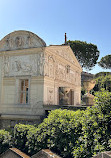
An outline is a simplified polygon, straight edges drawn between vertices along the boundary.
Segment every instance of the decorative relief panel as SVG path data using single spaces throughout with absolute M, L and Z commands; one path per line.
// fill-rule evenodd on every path
M 46 47 L 44 46 L 46 46 L 46 43 L 39 37 L 35 34 L 31 32 L 27 31 L 16 31 L 14 32 L 13 32 L 4 37 L 0 42 L 0 51 L 13 50 L 28 48 Z
M 45 55 L 44 62 L 44 76 L 48 76 L 49 77 L 54 78 L 54 71 L 55 67 L 54 63 L 55 63 L 53 56 L 49 55 Z
M 54 89 L 52 88 L 48 88 L 47 91 L 47 103 L 49 104 L 53 104 L 54 102 Z
M 11 57 L 5 56 L 4 59 L 4 76 L 17 76 L 32 75 L 36 76 L 37 75 L 43 75 L 44 71 L 44 60 L 43 53 L 39 53 L 41 54 L 30 55 L 18 56 L 9 56 Z
M 62 80 L 68 82 L 76 84 L 75 83 L 75 77 L 76 75 L 74 70 L 72 70 L 70 66 L 62 63 L 58 61 L 55 59 L 54 58 L 54 57 L 47 54 L 45 54 L 44 65 L 44 75 L 49 77 L 54 78 L 58 80 Z
M 67 66 L 60 63 L 56 63 L 55 76 L 56 79 L 62 80 L 67 82 L 74 83 L 75 81 L 75 74 L 74 70 L 71 70 L 71 69 L 67 71 Z
M 49 60 L 49 77 L 54 78 L 54 61 L 53 56 L 49 56 L 48 58 L 49 58 L 48 62 Z
M 9 56 L 4 56 L 4 74 L 7 75 L 9 74 Z
M 54 50 L 55 53 L 61 56 L 65 59 L 69 61 L 74 64 L 75 62 L 71 55 L 69 55 L 71 54 L 67 52 L 69 52 L 68 48 L 66 49 Z

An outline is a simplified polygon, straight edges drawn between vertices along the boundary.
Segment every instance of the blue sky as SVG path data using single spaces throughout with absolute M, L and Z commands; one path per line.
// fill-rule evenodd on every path
M 47 45 L 54 44 L 60 44 L 64 43 L 64 34 L 66 31 L 68 40 L 78 40 L 85 41 L 89 43 L 92 43 L 97 45 L 100 52 L 100 56 L 98 61 L 104 56 L 110 54 L 111 54 L 111 0 L 0 0 L 0 39 L 2 39 L 7 34 L 16 30 L 27 30 L 32 32 L 36 34 L 42 38 L 46 43 Z M 111 71 L 111 70 L 107 70 L 103 69 L 96 65 L 90 73 L 97 73 L 101 71 Z

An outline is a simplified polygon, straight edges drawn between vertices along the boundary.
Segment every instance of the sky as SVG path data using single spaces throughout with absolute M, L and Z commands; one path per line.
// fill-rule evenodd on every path
M 0 0 L 0 40 L 5 36 L 10 33 L 16 30 L 25 30 L 30 31 L 36 34 L 40 37 L 46 42 L 47 46 L 51 44 L 55 45 L 59 45 L 64 43 L 64 37 L 65 31 L 67 34 L 67 40 L 75 40 L 86 41 L 87 43 L 91 43 L 97 45 L 99 52 L 100 50 L 100 55 L 98 61 L 100 61 L 101 57 L 111 54 L 111 0 Z M 111 71 L 107 69 L 103 69 L 97 65 L 91 70 L 87 72 L 95 74 L 102 71 L 102 72 Z

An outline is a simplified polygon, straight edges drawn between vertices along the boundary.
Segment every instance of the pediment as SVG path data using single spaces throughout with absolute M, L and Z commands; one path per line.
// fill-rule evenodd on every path
M 53 54 L 57 54 L 56 55 L 61 57 L 65 60 L 66 60 L 72 64 L 77 67 L 82 71 L 82 69 L 78 61 L 71 48 L 69 48 L 71 47 L 66 45 L 64 46 L 65 45 L 61 46 L 63 45 L 58 46 L 54 45 L 56 46 L 51 45 L 53 46 L 46 47 L 46 50 L 52 52 Z
M 40 37 L 33 33 L 28 31 L 15 31 L 5 36 L 0 42 L 0 51 L 15 50 L 21 49 L 32 48 L 45 47 L 46 45 L 46 44 Z

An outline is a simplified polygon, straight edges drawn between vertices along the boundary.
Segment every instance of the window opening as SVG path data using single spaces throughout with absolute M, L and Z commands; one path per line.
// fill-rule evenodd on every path
M 29 86 L 29 82 L 28 79 L 24 79 L 26 80 L 21 80 L 21 84 L 20 97 L 20 103 L 23 104 L 27 104 L 28 102 Z

